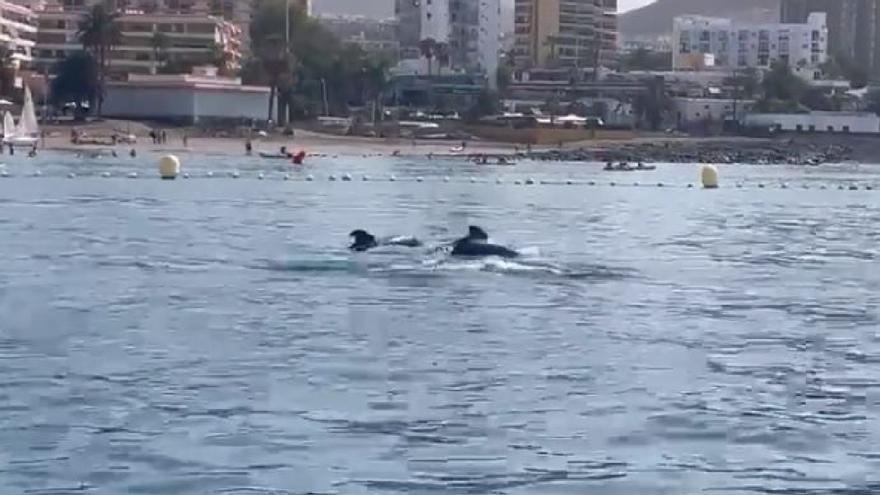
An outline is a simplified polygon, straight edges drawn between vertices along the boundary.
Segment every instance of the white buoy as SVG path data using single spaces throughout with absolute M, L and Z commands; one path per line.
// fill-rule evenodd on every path
M 526 185 L 533 185 L 535 184 L 535 180 L 532 178 L 527 178 L 525 182 Z
M 781 189 L 787 189 L 788 187 L 789 186 L 785 183 L 781 183 L 780 186 Z
M 342 176 L 342 181 L 346 181 L 347 182 L 352 181 L 352 176 L 349 174 L 347 173 Z
M 214 172 L 212 171 L 208 171 L 206 174 L 206 176 L 210 178 L 214 177 Z
M 34 177 L 42 177 L 43 173 L 40 171 L 38 170 L 33 173 Z
M 657 184 L 657 187 L 660 188 L 664 187 L 664 184 L 661 182 Z
M 175 180 L 180 172 L 180 161 L 175 155 L 165 155 L 159 158 L 158 164 L 159 174 L 162 180 Z
M 717 189 L 719 186 L 719 176 L 718 171 L 716 167 L 712 165 L 703 165 L 701 168 L 701 183 L 704 189 Z
M 573 185 L 573 181 L 571 179 L 567 179 L 566 181 L 566 185 Z
M 257 175 L 258 180 L 263 180 L 265 177 L 263 173 L 261 172 Z
M 419 176 L 419 177 L 416 178 L 416 181 L 420 183 L 423 182 L 423 178 Z
M 309 176 L 308 174 L 305 180 L 310 182 L 314 180 L 314 178 L 310 173 Z
M 5 170 L 2 171 L 0 171 L 0 177 L 7 178 L 11 175 Z
M 477 182 L 476 179 L 476 178 L 471 177 L 470 179 L 470 183 L 473 184 Z
M 450 180 L 451 179 L 447 176 L 444 176 L 443 178 L 443 182 L 448 183 Z
M 240 175 L 239 171 L 235 170 L 237 171 L 234 171 L 230 174 L 231 178 L 237 179 L 241 176 Z
M 76 178 L 76 174 L 73 172 L 71 172 L 66 176 L 71 179 Z
M 593 186 L 597 185 L 596 184 L 595 181 L 590 181 L 589 180 L 588 185 Z
M 389 181 L 392 182 L 396 181 L 396 177 L 393 175 L 392 174 L 389 178 Z
M 612 181 L 612 182 L 609 183 L 609 185 L 613 187 L 616 186 L 616 183 Z
M 362 181 L 368 181 L 370 180 L 368 175 L 363 175 L 362 177 Z
M 187 172 L 186 171 L 183 175 L 184 180 L 185 179 L 189 179 L 190 178 L 190 174 Z
M 109 178 L 111 175 L 109 171 L 104 171 L 106 172 L 102 172 L 101 177 L 105 178 Z
M 136 172 L 132 172 L 128 174 L 128 178 L 132 179 L 136 179 L 138 177 L 138 173 Z
M 523 183 L 519 180 L 515 180 L 514 183 L 516 185 L 520 185 Z
M 328 180 L 331 181 L 336 181 L 336 179 L 335 175 L 332 174 L 328 176 Z
M 639 187 L 640 183 L 639 185 L 639 182 L 634 182 L 633 185 L 635 187 Z
M 496 178 L 496 184 L 502 184 L 502 182 L 503 182 L 501 178 Z
M 290 176 L 289 174 L 285 174 L 283 178 L 283 180 L 287 181 L 290 180 Z

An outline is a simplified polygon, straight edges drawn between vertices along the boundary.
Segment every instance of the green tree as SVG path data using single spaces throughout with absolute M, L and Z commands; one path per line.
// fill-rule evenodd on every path
M 101 114 L 106 77 L 109 62 L 110 52 L 121 43 L 122 36 L 118 13 L 112 10 L 108 4 L 99 3 L 93 6 L 82 18 L 79 25 L 78 37 L 83 46 L 84 50 L 92 54 L 98 65 L 99 92 L 97 98 L 97 115 Z
M 782 62 L 775 62 L 768 73 L 764 77 L 762 84 L 764 95 L 764 100 L 775 100 L 787 102 L 799 102 L 805 93 L 808 87 L 807 83 L 794 74 L 789 66 Z
M 365 84 L 372 101 L 372 118 L 374 125 L 377 120 L 377 116 L 383 112 L 382 103 L 384 96 L 388 89 L 390 81 L 388 76 L 390 65 L 386 60 L 381 59 L 372 59 L 367 61 L 365 76 Z
M 421 55 L 427 59 L 428 63 L 428 75 L 430 76 L 432 73 L 432 63 L 437 54 L 438 47 L 438 43 L 432 38 L 427 38 L 419 41 L 419 48 Z
M 84 115 L 83 103 L 88 102 L 90 108 L 94 108 L 94 104 L 99 98 L 101 87 L 99 76 L 99 67 L 93 56 L 87 52 L 75 52 L 57 63 L 53 70 L 55 77 L 51 83 L 51 94 L 52 102 L 56 107 L 65 105 L 69 102 L 73 102 L 76 106 L 76 114 L 79 119 Z
M 12 56 L 13 52 L 6 46 L 0 46 L 0 94 L 7 95 L 11 94 L 14 89 L 14 85 L 16 70 Z

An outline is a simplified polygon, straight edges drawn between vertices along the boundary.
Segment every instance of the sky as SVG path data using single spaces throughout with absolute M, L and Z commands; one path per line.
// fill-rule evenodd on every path
M 654 0 L 619 0 L 618 5 L 619 10 L 623 12 L 624 11 L 633 9 L 641 7 L 650 3 Z

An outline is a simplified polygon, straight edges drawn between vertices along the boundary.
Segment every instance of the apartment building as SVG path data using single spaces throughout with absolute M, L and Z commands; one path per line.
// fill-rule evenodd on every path
M 33 60 L 33 49 L 36 43 L 37 27 L 37 17 L 29 8 L 3 0 L 0 0 L 0 44 L 7 53 L 11 65 L 15 68 L 28 68 Z
M 494 84 L 501 47 L 501 0 L 396 0 L 395 11 L 398 25 L 397 37 L 401 47 L 401 59 L 415 59 L 421 56 L 418 46 L 421 40 L 430 39 L 445 45 L 448 50 L 450 65 L 453 70 L 485 74 L 490 84 Z
M 380 56 L 390 60 L 397 60 L 399 56 L 400 45 L 396 38 L 397 24 L 396 20 L 370 18 L 350 16 L 323 16 L 319 18 L 322 25 L 337 37 L 344 43 L 358 46 L 367 53 Z
M 617 26 L 617 0 L 515 0 L 515 43 L 514 48 L 517 64 L 524 68 L 550 68 L 554 67 L 585 68 L 612 64 L 616 58 L 618 33 Z
M 673 71 L 729 70 L 750 68 L 769 69 L 775 61 L 781 61 L 789 65 L 795 73 L 807 80 L 819 79 L 821 75 L 820 66 L 827 61 L 828 47 L 828 33 L 825 13 L 813 13 L 808 16 L 806 23 L 791 24 L 787 23 L 759 24 L 735 22 L 729 19 L 698 16 L 685 16 L 674 18 L 673 35 Z
M 880 79 L 880 0 L 782 0 L 781 4 L 780 21 L 787 23 L 803 23 L 812 12 L 820 12 L 826 14 L 828 31 L 828 50 L 830 56 L 847 58 L 859 66 L 865 68 L 872 77 Z
M 111 51 L 109 65 L 112 72 L 117 74 L 140 73 L 155 73 L 162 64 L 169 63 L 210 64 L 219 52 L 224 53 L 229 69 L 237 68 L 241 58 L 240 28 L 232 23 L 205 13 L 180 13 L 152 11 L 148 13 L 128 9 L 119 19 L 122 32 L 122 42 Z M 69 10 L 57 6 L 38 11 L 38 28 L 34 62 L 37 67 L 48 68 L 71 53 L 82 50 L 82 45 L 77 35 L 85 10 Z M 165 41 L 164 47 L 157 46 L 156 40 L 159 33 Z

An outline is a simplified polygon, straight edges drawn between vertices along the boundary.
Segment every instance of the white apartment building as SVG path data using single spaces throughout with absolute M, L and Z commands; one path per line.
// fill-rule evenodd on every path
M 420 18 L 420 40 L 432 39 L 439 43 L 448 43 L 450 36 L 450 17 L 449 0 L 425 0 L 421 3 Z
M 479 70 L 486 74 L 488 84 L 491 89 L 497 89 L 497 81 L 496 76 L 499 64 L 499 58 L 501 50 L 501 38 L 502 34 L 501 19 L 501 8 L 499 0 L 479 0 L 479 13 L 477 55 L 477 66 Z
M 236 68 L 240 62 L 240 29 L 232 23 L 206 14 L 150 13 L 126 13 L 119 18 L 122 31 L 122 43 L 111 51 L 109 65 L 114 73 L 155 73 L 160 65 L 166 62 L 208 63 L 217 48 L 226 53 L 230 70 Z M 35 58 L 35 65 L 49 68 L 69 54 L 82 50 L 82 45 L 78 37 L 79 24 L 84 12 L 58 9 L 38 11 L 39 25 Z M 153 39 L 157 33 L 163 34 L 168 44 L 159 55 Z
M 398 36 L 401 46 L 401 59 L 420 57 L 417 45 L 419 40 L 430 39 L 446 44 L 449 53 L 452 70 L 484 73 L 489 83 L 494 85 L 501 47 L 501 0 L 396 0 L 396 15 L 398 23 Z
M 750 68 L 769 69 L 775 61 L 782 61 L 788 64 L 796 74 L 807 80 L 821 79 L 820 65 L 828 59 L 828 31 L 825 13 L 812 13 L 805 24 L 756 24 L 735 22 L 729 19 L 698 16 L 682 16 L 674 19 L 673 36 L 673 69 L 677 71 L 730 70 Z
M 0 0 L 0 44 L 6 49 L 14 68 L 23 68 L 29 66 L 33 60 L 33 49 L 36 43 L 37 27 L 37 17 L 29 8 L 6 1 Z

